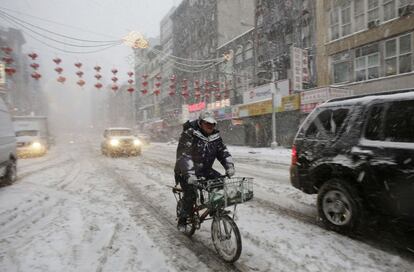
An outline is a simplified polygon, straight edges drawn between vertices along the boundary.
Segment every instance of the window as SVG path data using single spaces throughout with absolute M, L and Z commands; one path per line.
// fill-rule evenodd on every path
M 409 72 L 412 71 L 412 56 L 411 37 L 411 33 L 394 39 L 388 40 L 385 43 L 385 74 L 386 76 Z
M 351 34 L 351 7 L 350 2 L 346 2 L 344 6 L 341 7 L 341 25 L 342 35 L 340 36 L 343 36 Z
M 330 109 L 324 110 L 318 114 L 314 121 L 310 125 L 306 132 L 306 136 L 309 137 L 321 138 L 326 137 L 333 137 L 339 135 L 339 134 L 350 109 L 343 108 L 338 109 L 333 109 L 335 110 Z
M 385 141 L 398 142 L 407 142 L 414 143 L 414 100 L 409 100 L 407 101 L 403 101 L 393 102 L 388 109 L 386 114 L 384 131 Z
M 363 81 L 368 79 L 379 78 L 379 64 L 380 66 L 379 57 L 379 46 L 377 43 L 372 45 L 366 46 L 355 50 L 355 81 Z
M 372 106 L 370 110 L 369 109 L 368 120 L 367 125 L 365 131 L 365 138 L 371 140 L 381 140 L 381 134 L 380 136 L 381 130 L 381 124 L 383 109 L 383 104 L 376 105 Z
M 245 59 L 247 60 L 252 58 L 253 56 L 253 45 L 251 41 L 249 41 L 246 46 L 245 53 Z
M 339 28 L 339 13 L 337 8 L 333 8 L 330 12 L 330 26 L 331 36 L 331 40 L 337 39 L 340 37 Z
M 364 9 L 365 4 L 365 0 L 355 0 L 354 3 L 354 9 L 355 27 L 355 31 L 359 31 L 364 29 L 365 27 L 365 7 Z
M 372 22 L 373 21 L 379 20 L 379 0 L 368 0 L 368 22 Z
M 392 19 L 396 17 L 396 1 L 394 0 L 384 0 L 383 3 L 383 9 L 384 21 L 387 21 Z
M 345 53 L 340 53 L 333 56 L 332 60 L 333 74 L 333 79 L 334 83 L 340 83 L 347 82 L 349 81 L 350 61 L 350 56 L 349 52 L 343 52 Z

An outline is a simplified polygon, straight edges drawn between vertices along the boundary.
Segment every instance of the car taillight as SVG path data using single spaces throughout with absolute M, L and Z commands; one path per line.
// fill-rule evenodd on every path
M 291 161 L 291 165 L 296 165 L 298 160 L 296 146 L 294 145 L 292 146 Z

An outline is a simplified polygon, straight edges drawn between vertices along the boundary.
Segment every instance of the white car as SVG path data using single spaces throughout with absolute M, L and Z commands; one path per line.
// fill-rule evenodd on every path
M 106 128 L 103 135 L 104 139 L 101 145 L 101 150 L 102 154 L 113 157 L 120 155 L 128 155 L 137 156 L 141 154 L 142 150 L 142 143 L 138 138 L 134 136 L 130 128 Z

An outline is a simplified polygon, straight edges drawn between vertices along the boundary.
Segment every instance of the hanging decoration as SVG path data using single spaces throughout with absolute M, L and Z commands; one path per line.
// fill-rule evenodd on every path
M 102 87 L 103 85 L 99 82 L 94 85 L 97 89 L 103 88 Z
M 116 77 L 112 77 L 111 79 L 115 84 L 118 80 L 118 78 Z
M 33 52 L 27 55 L 33 60 L 34 60 L 39 56 L 35 53 Z
M 119 87 L 115 84 L 113 84 L 111 88 L 113 91 L 117 91 Z
M 35 71 L 35 73 L 34 71 L 31 75 L 31 77 L 37 80 L 39 80 L 41 78 L 41 74 L 39 74 L 39 73 Z
M 95 76 L 94 77 L 99 81 L 102 77 L 100 73 L 101 67 L 98 65 L 97 64 L 94 68 L 94 69 L 96 72 Z M 94 86 L 98 89 L 102 88 L 104 86 L 99 82 L 97 82 Z
M 111 70 L 111 71 L 115 76 L 117 74 L 118 70 L 114 68 L 114 69 Z
M 82 63 L 80 62 L 78 62 L 74 64 L 79 70 L 82 66 Z
M 97 65 L 97 66 L 94 67 L 94 70 L 99 73 L 101 69 L 101 67 Z
M 159 75 L 158 75 L 155 77 L 156 81 L 154 85 L 155 85 L 155 90 L 153 92 L 154 95 L 158 96 L 160 94 L 161 90 L 160 91 L 161 83 L 161 78 L 163 78 Z
M 12 67 L 10 67 L 10 64 L 12 64 L 14 60 L 13 59 L 10 54 L 11 54 L 12 50 L 13 51 L 11 47 L 5 46 L 6 47 L 2 47 L 2 51 L 3 51 L 5 55 L 2 59 L 6 64 L 4 69 L 5 73 L 9 76 L 13 76 L 13 75 L 16 71 L 16 69 Z
M 37 69 L 41 66 L 37 63 L 34 62 L 30 64 L 30 67 L 34 70 L 32 74 L 31 73 L 31 77 L 35 79 L 35 80 L 39 80 L 41 78 L 41 74 L 37 72 Z M 39 56 L 35 53 L 33 52 L 27 55 L 33 60 L 34 60 Z
M 176 75 L 172 75 L 169 80 L 170 80 L 170 84 L 169 89 L 170 89 L 168 94 L 171 96 L 175 95 L 176 93 Z
M 54 57 L 53 62 L 55 62 L 57 66 L 58 65 L 61 63 L 61 59 L 59 58 L 55 58 Z
M 127 81 L 129 85 L 128 89 L 127 90 L 131 95 L 135 90 L 132 85 L 134 83 L 134 79 L 133 81 L 132 77 L 134 73 L 130 71 L 131 72 L 127 72 L 127 74 L 129 77 L 128 81 Z
M 182 82 L 182 89 L 181 93 L 182 97 L 184 97 L 186 100 L 189 96 L 188 85 L 188 81 L 187 79 L 183 79 Z
M 143 80 L 141 84 L 142 84 L 142 87 L 141 92 L 143 95 L 147 94 L 148 90 L 147 89 L 148 83 L 147 79 L 148 75 L 147 74 L 143 74 L 145 75 L 142 75 Z
M 82 77 L 84 73 L 82 71 L 78 71 L 77 70 L 76 75 L 81 78 Z
M 59 76 L 57 79 L 58 82 L 63 84 L 66 80 L 67 79 L 63 76 Z
M 77 81 L 77 84 L 82 87 L 85 83 L 86 82 L 82 79 L 81 79 Z
M 194 85 L 194 96 L 197 100 L 200 99 L 201 95 L 200 87 L 200 83 L 199 80 L 195 80 Z
M 54 70 L 59 74 L 61 74 L 63 70 L 64 69 L 60 67 L 56 67 Z
M 96 74 L 94 77 L 98 80 L 99 80 L 103 77 L 99 74 Z

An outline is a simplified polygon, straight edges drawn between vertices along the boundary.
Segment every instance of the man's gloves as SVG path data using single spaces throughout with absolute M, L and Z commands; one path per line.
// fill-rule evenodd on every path
M 198 183 L 198 178 L 194 175 L 189 175 L 187 181 L 187 183 L 193 185 L 197 185 Z
M 235 169 L 233 165 L 232 165 L 226 170 L 226 174 L 229 178 L 230 177 L 234 176 L 235 172 Z

